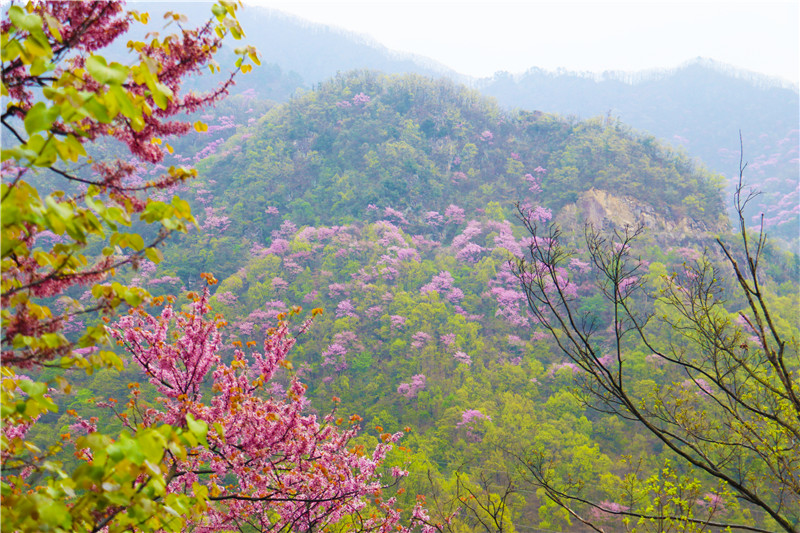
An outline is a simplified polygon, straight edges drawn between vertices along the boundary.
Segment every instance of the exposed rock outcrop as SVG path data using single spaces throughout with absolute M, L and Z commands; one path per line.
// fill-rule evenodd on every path
M 557 214 L 555 221 L 566 232 L 582 231 L 584 225 L 589 224 L 602 231 L 622 230 L 626 227 L 644 226 L 650 232 L 657 235 L 668 235 L 671 240 L 702 239 L 712 233 L 724 231 L 722 223 L 713 224 L 703 220 L 696 220 L 686 216 L 675 218 L 668 218 L 658 212 L 650 205 L 630 196 L 616 196 L 606 191 L 592 188 L 581 195 L 576 203 L 567 205 Z

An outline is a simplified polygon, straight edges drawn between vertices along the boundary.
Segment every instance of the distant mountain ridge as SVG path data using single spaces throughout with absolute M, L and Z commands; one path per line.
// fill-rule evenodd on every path
M 266 61 L 300 74 L 308 86 L 323 81 L 340 72 L 365 68 L 390 73 L 413 73 L 436 77 L 445 76 L 462 83 L 469 79 L 442 64 L 423 56 L 391 50 L 369 36 L 340 28 L 316 23 L 277 10 L 254 6 L 247 6 L 248 16 L 241 20 L 249 39 L 251 37 Z
M 334 76 L 339 72 L 362 69 L 376 70 L 386 73 L 414 73 L 434 77 L 444 76 L 461 83 L 467 83 L 470 79 L 427 57 L 391 50 L 369 36 L 337 27 L 320 24 L 277 10 L 259 6 L 249 5 L 237 15 L 247 37 L 241 42 L 231 40 L 226 43 L 231 49 L 216 56 L 221 66 L 228 66 L 232 49 L 245 43 L 257 47 L 261 62 L 277 67 L 295 81 L 296 88 L 309 88 Z M 210 2 L 166 3 L 147 1 L 130 3 L 132 8 L 150 13 L 153 21 L 161 21 L 165 12 L 173 11 L 186 15 L 189 25 L 201 24 L 210 14 Z M 253 88 L 259 93 L 259 74 L 254 70 L 253 75 L 240 78 L 237 83 L 239 90 Z M 133 35 L 146 33 L 139 25 Z M 151 21 L 147 31 L 156 29 Z
M 445 77 L 496 98 L 501 107 L 543 111 L 580 119 L 609 115 L 670 143 L 728 178 L 731 185 L 738 174 L 740 130 L 744 141 L 744 157 L 750 164 L 744 178 L 763 193 L 747 213 L 749 222 L 756 223 L 763 212 L 770 234 L 779 237 L 792 249 L 797 249 L 800 232 L 800 166 L 797 147 L 800 128 L 800 101 L 797 85 L 704 58 L 695 58 L 675 68 L 628 72 L 611 71 L 602 73 L 547 71 L 535 67 L 522 74 L 499 72 L 490 78 L 472 79 L 426 58 L 391 51 L 367 36 L 311 22 L 273 10 L 249 5 L 241 16 L 248 42 L 258 48 L 265 66 L 239 79 L 235 92 L 250 91 L 261 97 L 283 102 L 298 89 L 308 90 L 340 73 L 364 68 L 389 73 L 412 73 L 432 77 Z M 206 6 L 183 4 L 176 9 L 188 12 L 191 21 L 207 12 Z M 164 4 L 141 4 L 141 9 L 164 10 Z
M 573 76 L 587 78 L 597 82 L 610 81 L 619 81 L 631 85 L 645 82 L 656 81 L 667 78 L 682 70 L 696 65 L 713 70 L 731 77 L 747 81 L 756 86 L 767 89 L 774 88 L 780 88 L 798 91 L 798 85 L 782 78 L 759 73 L 709 58 L 699 56 L 688 60 L 673 68 L 655 68 L 635 71 L 613 70 L 607 70 L 602 72 L 584 71 L 575 71 L 564 68 L 550 70 L 533 67 L 522 73 L 512 73 L 511 76 L 517 81 L 531 74 L 548 75 L 552 77 L 565 76 Z M 491 82 L 493 76 L 477 79 L 478 85 Z M 494 75 L 505 75 L 508 73 L 500 71 Z
M 731 67 L 711 60 L 696 59 L 670 71 L 648 71 L 636 74 L 606 73 L 595 77 L 586 73 L 550 72 L 534 68 L 519 77 L 502 72 L 477 84 L 482 93 L 495 97 L 504 106 L 543 110 L 577 118 L 610 115 L 633 127 L 663 139 L 727 177 L 731 188 L 738 175 L 741 130 L 745 162 L 750 162 L 745 174 L 745 181 L 763 193 L 750 207 L 747 213 L 749 223 L 757 223 L 762 212 L 769 234 L 781 239 L 791 248 L 796 249 L 800 226 L 797 207 L 800 203 L 800 167 L 798 161 L 798 138 L 800 107 L 797 90 L 775 79 Z
M 307 89 L 325 81 L 339 72 L 365 68 L 390 73 L 413 73 L 433 77 L 445 77 L 496 98 L 501 107 L 541 111 L 581 119 L 609 115 L 668 142 L 727 178 L 731 186 L 738 175 L 740 130 L 744 143 L 744 157 L 750 164 L 744 179 L 763 193 L 747 212 L 749 222 L 756 223 L 763 212 L 770 234 L 792 249 L 797 249 L 800 232 L 800 215 L 795 207 L 800 205 L 800 167 L 797 150 L 800 125 L 800 99 L 797 86 L 783 80 L 749 71 L 706 58 L 692 59 L 672 69 L 654 69 L 636 72 L 609 71 L 600 73 L 543 70 L 535 67 L 522 74 L 499 72 L 490 78 L 477 79 L 462 75 L 442 65 L 418 56 L 394 52 L 367 36 L 310 22 L 272 10 L 253 8 L 254 15 L 244 18 L 245 28 L 266 62 L 277 65 Z M 259 90 L 259 84 L 243 79 L 240 87 Z

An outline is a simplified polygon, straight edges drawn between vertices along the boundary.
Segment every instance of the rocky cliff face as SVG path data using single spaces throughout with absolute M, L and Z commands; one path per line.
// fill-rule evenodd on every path
M 657 213 L 653 207 L 630 196 L 616 196 L 606 191 L 592 188 L 581 195 L 576 203 L 565 206 L 557 215 L 555 220 L 565 232 L 581 232 L 584 225 L 589 224 L 602 231 L 623 230 L 628 227 L 644 226 L 651 234 L 666 238 L 670 241 L 702 238 L 726 230 L 725 225 L 721 222 L 713 223 L 703 220 L 696 220 L 686 216 L 671 219 Z

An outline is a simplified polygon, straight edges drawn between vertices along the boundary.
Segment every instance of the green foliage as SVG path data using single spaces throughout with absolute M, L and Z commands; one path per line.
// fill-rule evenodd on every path
M 73 400 L 81 405 L 96 390 L 74 389 L 62 370 L 76 367 L 86 373 L 69 381 L 86 382 L 98 369 L 123 369 L 122 359 L 107 347 L 110 339 L 102 322 L 85 325 L 80 319 L 97 320 L 97 311 L 110 316 L 120 307 L 138 307 L 151 298 L 140 286 L 105 281 L 123 266 L 162 261 L 162 252 L 156 248 L 172 231 L 185 232 L 195 221 L 189 203 L 176 196 L 167 201 L 152 193 L 198 175 L 195 170 L 181 166 L 166 166 L 163 175 L 146 183 L 131 185 L 128 180 L 137 168 L 125 159 L 105 158 L 103 137 L 115 137 L 132 156 L 150 164 L 162 160 L 159 135 L 180 134 L 186 130 L 179 122 L 168 122 L 178 111 L 213 102 L 220 94 L 185 100 L 175 95 L 183 77 L 205 65 L 226 35 L 241 38 L 235 5 L 225 1 L 213 7 L 214 17 L 202 31 L 179 30 L 179 35 L 151 36 L 147 43 L 133 40 L 127 43 L 135 59 L 126 66 L 101 56 L 97 42 L 115 41 L 133 20 L 146 23 L 149 15 L 124 12 L 120 3 L 61 3 L 33 2 L 4 9 L 2 40 L 3 149 L 2 212 L 2 386 L 2 515 L 4 528 L 16 531 L 181 530 L 185 516 L 204 511 L 207 495 L 166 493 L 172 475 L 163 459 L 168 455 L 186 459 L 186 449 L 205 443 L 205 426 L 188 418 L 186 431 L 166 426 L 138 430 L 134 434 L 97 431 L 95 416 L 83 418 L 71 408 L 54 424 L 60 406 Z M 236 71 L 249 70 L 243 58 L 259 63 L 252 47 L 241 48 Z M 70 434 L 67 415 L 76 418 L 76 434 Z M 84 302 L 79 300 L 78 286 L 89 286 Z M 101 372 L 91 383 L 99 385 L 109 374 Z M 175 22 L 182 16 L 169 14 Z
M 367 70 L 340 75 L 270 111 L 241 140 L 203 163 L 205 186 L 233 220 L 247 220 L 247 224 L 232 224 L 222 240 L 214 243 L 215 256 L 236 261 L 216 261 L 225 270 L 213 269 L 223 278 L 235 271 L 237 262 L 247 260 L 246 249 L 233 254 L 231 244 L 243 238 L 266 245 L 270 235 L 286 218 L 297 224 L 338 225 L 371 216 L 366 206 L 388 207 L 420 216 L 428 209 L 443 212 L 451 203 L 471 211 L 488 208 L 496 221 L 512 217 L 514 203 L 528 198 L 554 210 L 577 199 L 582 192 L 595 188 L 632 196 L 653 206 L 658 213 L 670 219 L 686 216 L 707 221 L 714 227 L 723 214 L 718 177 L 697 168 L 686 157 L 617 123 L 607 124 L 596 121 L 574 124 L 554 116 L 522 112 L 505 115 L 494 102 L 444 80 L 432 80 L 416 76 L 384 76 Z M 538 166 L 546 168 L 541 193 L 532 194 L 524 176 Z M 181 240 L 182 253 L 209 245 L 208 240 L 199 235 Z M 265 206 L 279 206 L 281 216 L 265 216 Z M 364 93 L 370 100 L 364 104 L 352 104 L 355 95 Z M 693 197 L 692 205 L 681 206 L 682 199 Z M 485 141 L 482 132 L 490 132 L 494 138 Z

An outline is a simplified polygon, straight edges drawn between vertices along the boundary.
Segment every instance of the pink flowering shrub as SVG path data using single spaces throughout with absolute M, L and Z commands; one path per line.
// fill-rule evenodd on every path
M 482 440 L 485 433 L 485 422 L 491 421 L 491 417 L 476 409 L 468 409 L 462 412 L 462 417 L 456 427 L 462 427 L 466 429 L 466 437 L 469 442 L 479 442 Z
M 554 377 L 557 372 L 563 368 L 569 369 L 572 374 L 582 371 L 575 363 L 571 362 L 560 362 L 562 363 L 557 363 L 550 366 L 547 372 L 547 376 Z
M 420 391 L 426 389 L 426 376 L 423 374 L 419 374 L 412 376 L 410 383 L 401 383 L 398 387 L 397 392 L 408 399 L 412 399 L 416 397 Z
M 412 348 L 419 350 L 432 339 L 431 335 L 423 331 L 417 331 L 412 337 L 412 342 L 411 344 Z
M 338 318 L 348 317 L 355 318 L 359 317 L 358 316 L 355 307 L 349 299 L 340 301 L 334 314 Z
M 289 283 L 280 277 L 276 276 L 277 277 L 272 278 L 271 283 L 272 290 L 277 293 L 282 293 L 286 291 L 289 287 Z
M 351 331 L 342 331 L 334 335 L 331 344 L 322 352 L 323 360 L 322 366 L 332 366 L 336 372 L 341 372 L 347 369 L 349 366 L 347 359 L 349 353 L 364 351 L 363 345 L 359 341 L 357 335 Z
M 391 325 L 393 329 L 403 329 L 407 320 L 406 317 L 398 315 L 391 315 L 390 318 Z
M 430 283 L 424 285 L 420 288 L 420 292 L 423 294 L 434 292 L 441 294 L 449 301 L 452 303 L 457 303 L 465 296 L 462 290 L 452 285 L 454 280 L 450 271 L 441 271 L 439 274 L 435 275 Z
M 453 204 L 452 204 L 447 207 L 445 211 L 444 216 L 446 223 L 460 225 L 465 221 L 465 213 L 463 209 Z
M 468 366 L 470 366 L 472 362 L 469 355 L 462 351 L 456 351 L 453 357 L 458 363 L 462 363 Z
M 272 254 L 277 255 L 282 255 L 287 252 L 290 248 L 290 243 L 286 239 L 280 238 L 275 238 L 267 249 L 263 253 L 262 255 L 268 255 Z
M 130 404 L 136 417 L 118 417 L 131 430 L 168 424 L 206 435 L 187 456 L 165 455 L 169 472 L 167 493 L 205 494 L 209 505 L 203 514 L 186 516 L 186 527 L 200 531 L 236 530 L 243 516 L 260 530 L 277 530 L 292 526 L 306 530 L 329 527 L 352 515 L 362 512 L 370 501 L 376 510 L 365 522 L 371 529 L 409 531 L 401 525 L 394 499 L 375 498 L 382 488 L 380 469 L 383 460 L 402 434 L 385 434 L 375 449 L 366 454 L 350 444 L 358 431 L 359 416 L 351 416 L 349 427 L 337 428 L 335 411 L 323 417 L 304 413 L 306 386 L 293 377 L 281 398 L 275 395 L 284 389 L 271 387 L 271 381 L 282 366 L 288 366 L 286 357 L 295 342 L 287 322 L 279 322 L 260 349 L 236 349 L 226 363 L 220 356 L 223 322 L 220 317 L 210 319 L 209 294 L 207 290 L 191 304 L 189 312 L 177 312 L 168 304 L 157 318 L 140 311 L 123 317 L 110 330 L 112 337 L 124 346 L 156 391 L 159 401 L 140 406 L 140 388 L 132 387 Z M 422 523 L 428 513 L 420 506 L 412 512 L 412 523 Z M 387 481 L 407 475 L 402 469 L 393 469 Z
M 425 223 L 430 226 L 435 227 L 440 225 L 444 222 L 444 217 L 437 211 L 429 211 L 424 214 Z
M 383 216 L 388 220 L 391 220 L 395 223 L 404 226 L 408 225 L 409 223 L 405 216 L 402 212 L 396 210 L 390 207 L 385 207 Z
M 513 274 L 508 263 L 504 263 L 498 271 L 497 275 L 491 283 L 492 286 L 488 292 L 494 297 L 498 307 L 495 315 L 503 318 L 513 325 L 519 327 L 530 327 L 530 320 L 526 313 L 527 307 L 527 301 L 525 295 L 519 288 L 519 282 Z

